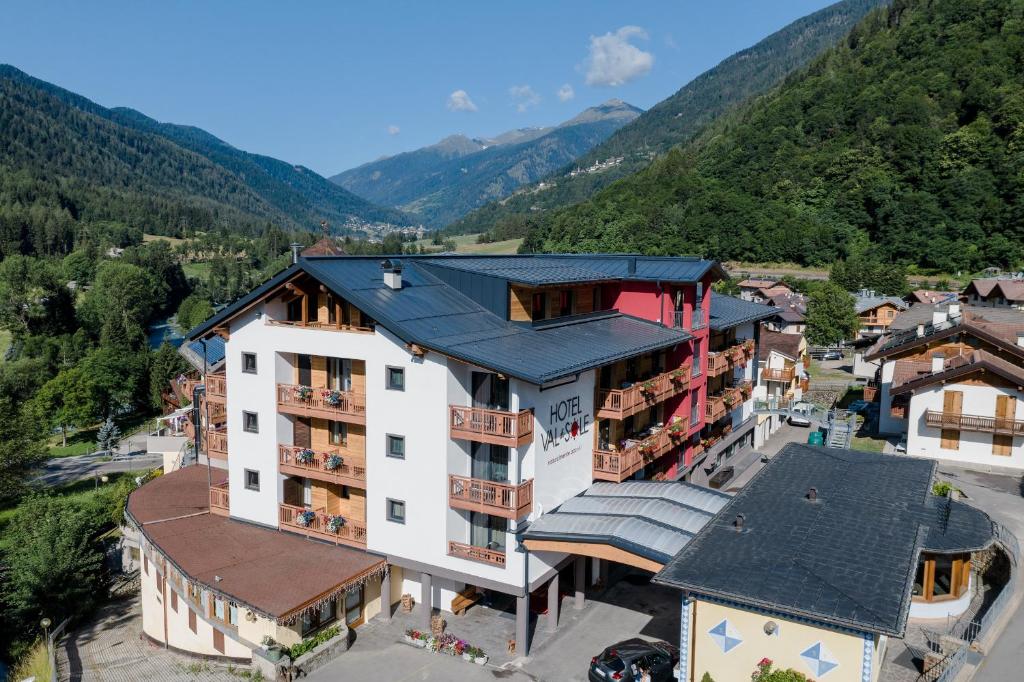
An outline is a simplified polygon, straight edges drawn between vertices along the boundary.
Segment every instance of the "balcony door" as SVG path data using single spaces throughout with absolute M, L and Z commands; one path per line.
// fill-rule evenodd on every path
M 352 361 L 348 359 L 329 357 L 327 360 L 327 387 L 332 390 L 343 391 L 350 391 L 352 387 Z
M 1010 456 L 1012 452 L 1014 422 L 1016 410 L 1016 397 L 1001 395 L 996 398 L 996 413 L 995 426 L 997 430 L 1009 431 L 1009 433 L 998 433 L 993 435 L 993 447 L 992 454 L 998 456 Z
M 472 376 L 472 393 L 473 407 L 477 408 L 508 411 L 509 407 L 509 382 L 507 378 L 502 378 L 493 373 L 473 371 Z
M 312 359 L 310 355 L 300 354 L 297 357 L 298 373 L 298 384 L 304 386 L 310 386 L 312 382 Z
M 472 461 L 471 466 L 471 478 L 497 482 L 509 482 L 509 468 L 510 450 L 508 446 L 493 445 L 473 442 L 471 452 Z
M 506 519 L 478 512 L 470 512 L 470 545 L 500 552 L 505 552 L 505 543 L 508 523 Z
M 293 429 L 293 445 L 305 448 L 311 448 L 311 420 L 307 417 L 296 417 Z

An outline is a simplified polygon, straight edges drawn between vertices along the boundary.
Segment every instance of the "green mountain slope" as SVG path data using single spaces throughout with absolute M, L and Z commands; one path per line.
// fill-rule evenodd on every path
M 559 208 L 586 200 L 602 188 L 647 166 L 655 156 L 665 153 L 674 145 L 687 142 L 706 125 L 731 108 L 774 87 L 789 74 L 805 65 L 848 33 L 851 28 L 873 8 L 886 4 L 890 0 L 843 0 L 790 24 L 749 48 L 733 55 L 687 84 L 674 94 L 653 107 L 572 163 L 586 169 L 599 161 L 622 156 L 622 163 L 605 171 L 567 177 L 567 167 L 544 179 L 545 187 L 539 192 L 537 186 L 526 187 L 509 199 L 487 204 L 449 227 L 451 233 L 497 231 L 511 236 L 522 230 L 530 215 L 541 211 Z
M 601 105 L 589 108 L 573 119 L 553 128 L 512 131 L 492 140 L 474 140 L 461 135 L 452 136 L 435 145 L 368 163 L 333 176 L 331 180 L 368 200 L 401 208 L 435 227 L 444 226 L 484 203 L 507 196 L 521 185 L 535 181 L 570 162 L 637 117 L 642 111 L 620 100 L 611 100 Z
M 158 123 L 130 109 L 109 110 L 73 93 L 31 77 L 13 67 L 0 64 L 0 207 L 18 214 L 36 205 L 63 212 L 64 219 L 119 222 L 159 233 L 171 233 L 183 227 L 201 229 L 220 224 L 243 230 L 257 230 L 269 221 L 288 228 L 313 228 L 324 218 L 340 224 L 349 219 L 410 223 L 409 218 L 397 211 L 373 205 L 304 168 L 240 151 L 199 129 Z M 10 226 L 1 225 L 5 239 L 17 239 L 17 221 L 12 217 Z
M 673 151 L 646 170 L 609 187 L 584 204 L 550 214 L 529 235 L 525 248 L 549 250 L 639 250 L 650 253 L 699 253 L 716 258 L 821 264 L 856 250 L 872 249 L 879 258 L 951 271 L 1021 263 L 1024 248 L 1024 0 L 897 0 L 893 6 L 871 13 L 844 41 L 775 91 L 719 121 L 686 148 Z

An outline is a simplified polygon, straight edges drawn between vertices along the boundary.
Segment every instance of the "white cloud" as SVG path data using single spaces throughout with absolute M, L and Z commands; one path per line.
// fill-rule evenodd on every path
M 395 125 L 388 125 L 387 130 L 388 134 L 392 136 L 398 135 L 401 131 L 399 126 Z
M 575 93 L 573 88 L 570 84 L 566 83 L 559 88 L 557 92 L 558 99 L 562 102 L 565 102 L 571 100 L 575 97 Z
M 515 85 L 509 88 L 509 93 L 515 103 L 517 111 L 521 113 L 539 104 L 541 100 L 540 95 L 533 90 L 529 85 Z
M 636 26 L 624 26 L 613 33 L 609 32 L 602 36 L 591 36 L 588 56 L 585 63 L 586 71 L 586 84 L 594 86 L 619 86 L 643 76 L 651 70 L 654 60 L 653 54 L 643 51 L 631 43 L 632 38 L 646 40 L 648 36 L 645 30 Z
M 447 101 L 447 109 L 454 111 L 462 111 L 473 112 L 477 111 L 477 107 L 465 90 L 459 89 L 451 93 Z

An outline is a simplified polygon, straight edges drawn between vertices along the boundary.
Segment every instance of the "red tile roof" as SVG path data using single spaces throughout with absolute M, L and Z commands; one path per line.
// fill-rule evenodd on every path
M 1024 368 L 1014 364 L 987 351 L 976 350 L 964 355 L 955 356 L 945 360 L 941 371 L 931 372 L 930 363 L 912 363 L 905 361 L 898 361 L 894 370 L 891 394 L 897 395 L 935 384 L 951 381 L 963 376 L 981 371 L 990 372 L 1024 387 Z M 925 371 L 915 376 L 906 371 L 900 373 L 898 382 L 896 374 L 904 363 L 908 365 L 925 365 Z

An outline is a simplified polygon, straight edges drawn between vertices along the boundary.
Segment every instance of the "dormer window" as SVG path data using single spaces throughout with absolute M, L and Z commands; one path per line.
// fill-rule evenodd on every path
M 567 289 L 559 292 L 559 299 L 560 303 L 559 312 L 559 316 L 567 316 L 573 314 L 574 294 L 572 290 Z
M 546 315 L 546 295 L 542 292 L 534 293 L 532 297 L 532 320 L 536 321 L 545 319 Z

